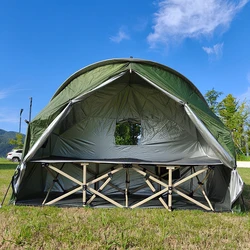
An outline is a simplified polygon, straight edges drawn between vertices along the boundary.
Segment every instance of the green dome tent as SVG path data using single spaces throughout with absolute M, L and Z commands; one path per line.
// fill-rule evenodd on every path
M 230 132 L 209 108 L 201 93 L 187 78 L 170 68 L 154 62 L 130 58 L 106 60 L 83 68 L 68 78 L 56 92 L 48 104 L 32 121 L 28 127 L 22 162 L 19 167 L 19 173 L 13 181 L 13 195 L 15 204 L 25 204 L 71 206 L 112 206 L 133 208 L 138 207 L 154 207 L 163 206 L 171 211 L 173 203 L 175 208 L 198 207 L 207 210 L 228 211 L 243 189 L 242 181 L 236 170 L 234 146 Z

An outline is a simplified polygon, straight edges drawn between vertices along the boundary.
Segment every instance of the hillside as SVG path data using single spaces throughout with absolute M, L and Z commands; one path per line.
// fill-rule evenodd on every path
M 14 146 L 9 144 L 9 140 L 12 139 L 14 139 L 16 137 L 16 133 L 18 132 L 11 131 L 7 131 L 0 129 L 0 157 L 6 157 L 6 154 L 14 148 Z

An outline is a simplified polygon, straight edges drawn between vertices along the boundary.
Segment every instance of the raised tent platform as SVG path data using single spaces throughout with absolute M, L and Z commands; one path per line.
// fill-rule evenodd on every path
M 36 160 L 31 162 L 40 163 L 40 170 L 47 172 L 47 183 L 43 197 L 23 201 L 16 204 L 43 205 L 72 206 L 111 207 L 129 208 L 146 207 L 161 207 L 170 210 L 177 208 L 190 208 L 194 207 L 203 209 L 207 211 L 214 211 L 213 199 L 208 198 L 206 187 L 209 183 L 209 176 L 214 174 L 215 167 L 223 164 L 218 160 L 206 157 L 199 157 L 191 159 L 184 159 L 173 162 L 144 162 L 139 159 L 117 159 L 89 160 L 71 159 L 63 157 L 52 157 L 48 159 Z M 67 182 L 73 184 L 68 187 Z M 73 167 L 76 171 L 71 171 Z M 69 174 L 68 168 L 71 169 Z M 186 165 L 179 165 L 184 163 Z
M 186 207 L 204 209 L 208 211 L 229 211 L 242 191 L 243 183 L 236 169 L 235 152 L 231 133 L 209 108 L 203 96 L 191 81 L 171 68 L 152 61 L 131 58 L 129 59 L 112 59 L 90 65 L 78 71 L 67 79 L 58 89 L 48 104 L 29 124 L 21 163 L 18 174 L 13 179 L 13 203 L 18 204 L 85 206 L 89 205 L 94 207 L 107 206 L 131 208 L 144 207 L 163 207 L 167 209 Z

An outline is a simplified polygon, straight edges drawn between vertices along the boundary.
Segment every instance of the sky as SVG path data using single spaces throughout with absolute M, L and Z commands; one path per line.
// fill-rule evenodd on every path
M 76 0 L 72 1 L 64 0 L 0 0 L 0 128 L 9 131 L 19 131 L 20 125 L 20 112 L 23 108 L 21 119 L 21 132 L 25 134 L 28 126 L 24 121 L 29 119 L 30 105 L 30 97 L 33 101 L 31 112 L 32 119 L 46 106 L 55 92 L 68 77 L 77 71 L 93 63 L 108 59 L 133 57 L 158 62 L 176 70 L 192 81 L 202 94 L 213 88 L 217 91 L 223 92 L 222 98 L 230 93 L 239 100 L 250 101 L 250 0 L 143 0 L 128 0 L 124 1 L 114 0 L 103 1 L 99 0 Z

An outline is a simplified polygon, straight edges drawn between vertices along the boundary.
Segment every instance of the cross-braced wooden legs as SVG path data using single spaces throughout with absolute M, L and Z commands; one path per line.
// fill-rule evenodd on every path
M 120 207 L 124 207 L 122 205 L 106 195 L 102 193 L 103 190 L 108 184 L 124 194 L 125 204 L 125 208 L 135 208 L 143 205 L 156 198 L 159 200 L 163 207 L 171 211 L 172 209 L 172 194 L 175 193 L 196 205 L 208 211 L 214 211 L 213 207 L 204 190 L 203 185 L 208 178 L 212 170 L 207 167 L 200 169 L 189 175 L 174 182 L 172 173 L 180 166 L 165 166 L 167 173 L 163 175 L 168 175 L 168 181 L 161 179 L 163 176 L 158 176 L 150 171 L 141 167 L 141 166 L 135 164 L 131 165 L 119 165 L 105 173 L 92 177 L 87 180 L 87 173 L 94 175 L 87 167 L 89 163 L 81 163 L 82 171 L 82 181 L 80 181 L 59 169 L 51 165 L 46 166 L 50 172 L 52 170 L 58 174 L 56 176 L 52 175 L 57 180 L 58 175 L 61 175 L 75 183 L 77 187 L 70 191 L 48 202 L 46 202 L 50 192 L 54 184 L 50 187 L 44 200 L 42 205 L 51 205 L 77 192 L 82 191 L 82 198 L 83 206 L 90 205 L 96 197 L 100 197 L 115 206 Z M 131 206 L 129 204 L 129 194 L 134 194 L 145 187 L 149 187 L 153 194 Z M 130 190 L 130 171 L 134 171 L 144 177 L 145 184 Z M 125 190 L 111 183 L 112 175 L 124 169 L 125 171 Z M 197 188 L 192 191 L 192 195 L 188 195 L 185 191 L 180 188 L 180 185 L 194 178 L 197 178 L 198 184 Z M 193 198 L 193 194 L 199 190 L 200 189 L 208 205 L 205 205 Z M 206 173 L 204 178 L 200 182 L 199 175 Z M 165 193 L 167 196 L 167 203 L 162 197 Z M 93 195 L 87 200 L 87 192 Z M 158 189 L 157 191 L 154 185 L 158 185 Z M 103 183 L 99 184 L 101 180 Z

